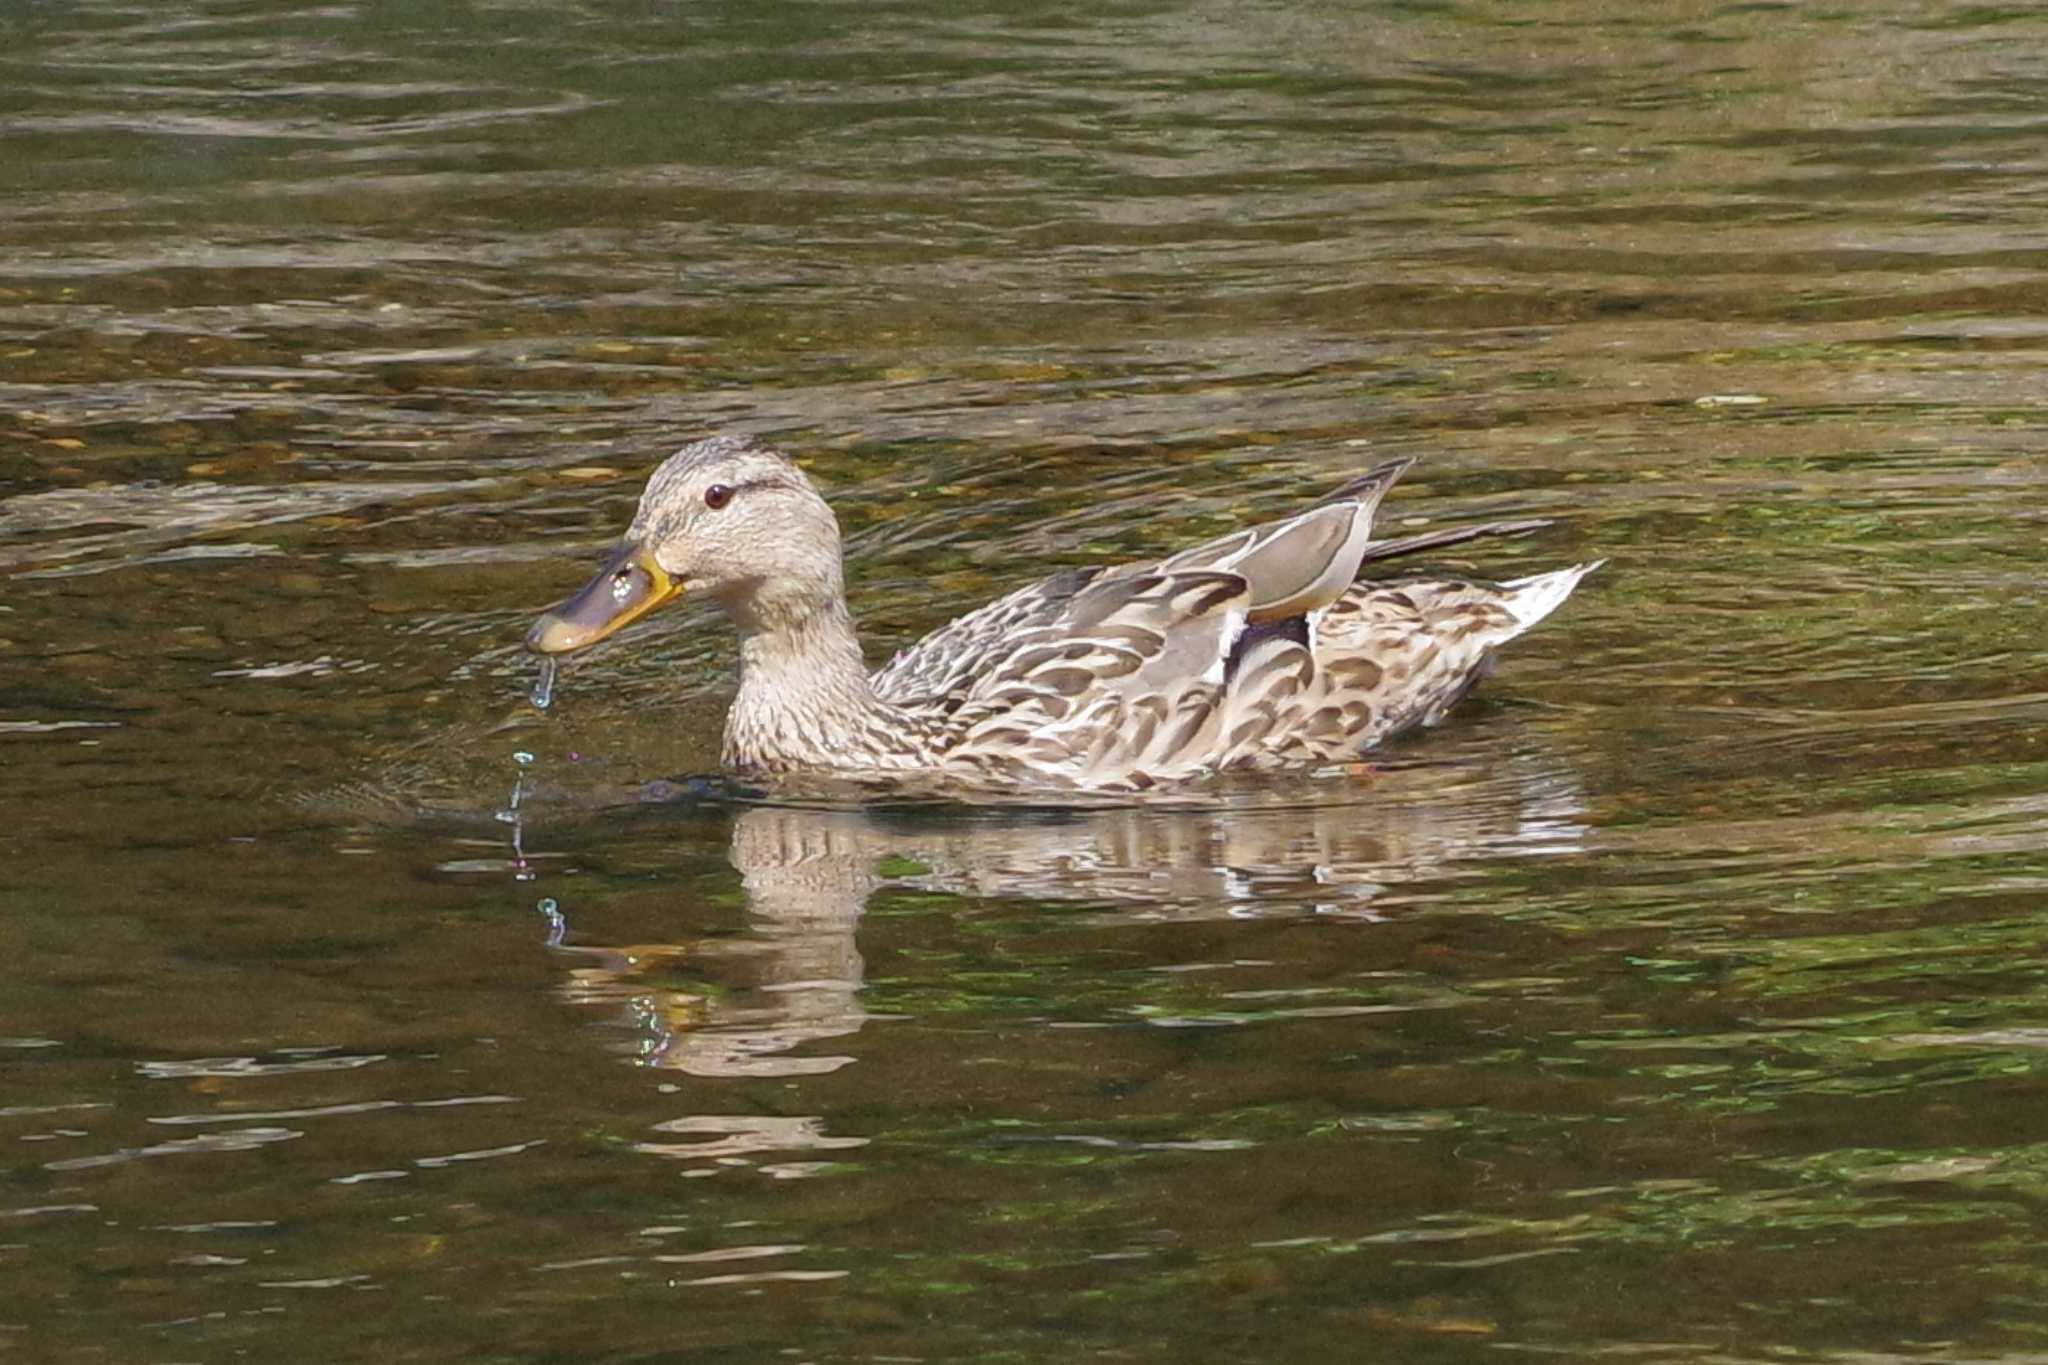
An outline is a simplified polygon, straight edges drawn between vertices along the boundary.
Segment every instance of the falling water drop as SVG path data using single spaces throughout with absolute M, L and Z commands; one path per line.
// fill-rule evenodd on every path
M 557 669 L 557 660 L 550 655 L 541 659 L 539 675 L 529 695 L 530 702 L 538 709 L 546 710 L 551 704 L 553 696 Z
M 534 755 L 526 751 L 513 751 L 512 758 L 519 769 L 506 807 L 496 812 L 496 818 L 511 826 L 511 846 L 514 881 L 532 881 L 536 875 L 525 855 L 523 844 L 523 816 L 521 810 L 526 774 L 523 770 L 534 762 Z
M 559 947 L 566 938 L 568 927 L 566 916 L 562 913 L 556 900 L 551 897 L 541 898 L 536 907 L 547 922 L 547 947 Z

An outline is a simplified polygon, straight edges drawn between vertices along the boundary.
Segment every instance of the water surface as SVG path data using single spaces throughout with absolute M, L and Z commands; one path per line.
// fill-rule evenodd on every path
M 2048 1189 L 2044 600 L 2048 19 L 2025 5 L 1208 4 L 278 4 L 16 6 L 0 18 L 0 943 L 17 969 L 0 1002 L 0 1341 L 26 1359 L 329 1360 L 1474 1359 L 1501 1353 L 1713 1360 L 2033 1360 L 2048 1348 L 2039 1206 Z M 749 430 L 796 451 L 832 493 L 874 658 L 1029 575 L 1173 549 L 1400 455 L 1424 457 L 1385 513 L 1402 527 L 1534 514 L 1560 526 L 1447 563 L 1502 577 L 1604 555 L 1613 559 L 1445 728 L 1382 753 L 1374 773 L 1167 810 L 764 805 L 711 774 L 732 644 L 712 615 L 681 608 L 565 671 L 546 715 L 530 707 L 524 625 L 586 574 L 663 453 L 712 430 Z

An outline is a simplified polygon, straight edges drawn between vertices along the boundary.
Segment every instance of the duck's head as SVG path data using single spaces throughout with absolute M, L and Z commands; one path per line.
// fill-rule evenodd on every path
M 785 456 L 742 436 L 720 436 L 693 443 L 666 459 L 650 478 L 626 537 L 588 585 L 538 619 L 524 642 L 529 650 L 550 656 L 575 652 L 604 639 L 665 602 L 685 594 L 715 598 L 743 630 L 770 629 L 840 600 L 842 589 L 839 527 L 831 510 L 801 470 Z

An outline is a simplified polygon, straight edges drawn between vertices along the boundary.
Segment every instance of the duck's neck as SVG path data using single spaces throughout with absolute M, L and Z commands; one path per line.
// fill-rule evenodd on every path
M 850 615 L 842 598 L 778 611 L 742 610 L 730 612 L 740 632 L 740 682 L 726 721 L 722 759 L 727 767 L 745 771 L 783 772 L 816 768 L 891 768 L 907 765 L 907 756 L 900 754 L 902 721 L 872 690 Z

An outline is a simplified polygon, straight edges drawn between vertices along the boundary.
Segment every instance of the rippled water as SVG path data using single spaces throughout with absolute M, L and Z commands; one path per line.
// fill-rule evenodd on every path
M 1203 4 L 239 4 L 15 5 L 0 15 L 0 943 L 17 968 L 0 1000 L 0 1349 L 30 1360 L 1463 1359 L 1518 1353 L 1695 1360 L 2036 1360 L 2048 1349 L 2039 1206 L 2047 1191 L 2048 654 L 2043 597 L 2048 17 L 2032 5 Z M 1029 574 L 1173 548 L 1399 454 L 1425 457 L 1387 511 L 1404 524 L 1541 514 L 1560 528 L 1454 562 L 1502 576 L 1604 555 L 1613 560 L 1450 724 L 1342 783 L 1233 789 L 1190 809 L 985 810 L 763 805 L 711 775 L 732 645 L 713 617 L 682 609 L 563 674 L 548 714 L 531 708 L 523 626 L 585 574 L 663 452 L 719 428 L 773 436 L 827 482 L 849 532 L 856 607 L 877 656 Z

